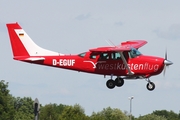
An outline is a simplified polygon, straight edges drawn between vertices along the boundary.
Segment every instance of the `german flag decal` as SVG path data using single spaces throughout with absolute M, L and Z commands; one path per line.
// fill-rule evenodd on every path
M 21 37 L 24 36 L 24 33 L 19 33 L 19 37 L 20 35 Z

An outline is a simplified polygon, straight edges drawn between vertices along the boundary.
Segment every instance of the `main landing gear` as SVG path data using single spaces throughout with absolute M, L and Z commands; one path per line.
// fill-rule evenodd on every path
M 117 77 L 114 81 L 112 78 L 110 79 L 106 82 L 106 86 L 110 89 L 112 89 L 116 86 L 119 87 L 123 86 L 124 82 L 124 79 L 119 77 Z

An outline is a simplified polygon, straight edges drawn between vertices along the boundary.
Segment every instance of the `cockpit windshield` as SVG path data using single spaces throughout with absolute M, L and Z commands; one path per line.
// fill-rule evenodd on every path
M 134 48 L 133 47 L 129 53 L 130 57 L 133 58 L 134 58 L 141 55 L 141 53 L 136 49 Z

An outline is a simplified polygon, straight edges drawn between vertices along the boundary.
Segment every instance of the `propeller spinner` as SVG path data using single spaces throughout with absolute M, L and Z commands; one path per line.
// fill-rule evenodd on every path
M 167 59 L 167 49 L 165 53 L 164 66 L 164 76 L 166 72 L 166 67 L 173 64 L 174 63 L 168 60 Z

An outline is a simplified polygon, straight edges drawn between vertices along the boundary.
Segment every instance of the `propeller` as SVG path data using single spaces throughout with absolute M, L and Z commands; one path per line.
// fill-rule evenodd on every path
M 167 49 L 165 53 L 164 66 L 164 70 L 163 75 L 165 76 L 166 71 L 166 67 L 168 67 L 168 66 L 173 64 L 171 61 L 167 60 Z

